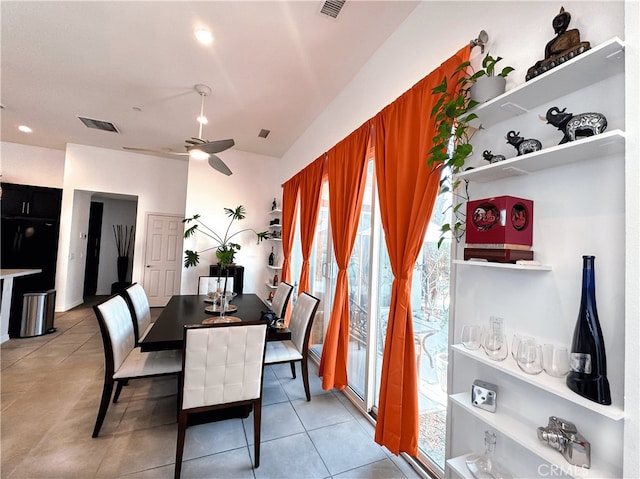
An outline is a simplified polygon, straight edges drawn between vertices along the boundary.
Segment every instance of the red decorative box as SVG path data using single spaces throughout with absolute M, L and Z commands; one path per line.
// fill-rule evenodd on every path
M 510 196 L 501 196 L 470 201 L 467 203 L 466 216 L 466 243 L 476 245 L 488 244 L 497 245 L 519 245 L 532 246 L 533 216 L 533 201 Z

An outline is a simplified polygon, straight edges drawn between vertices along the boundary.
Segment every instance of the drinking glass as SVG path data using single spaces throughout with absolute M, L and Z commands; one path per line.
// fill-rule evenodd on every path
M 516 354 L 516 360 L 518 365 L 523 372 L 534 375 L 539 373 L 543 370 L 542 361 L 542 348 L 534 338 L 522 338 L 518 346 L 518 350 Z
M 464 325 L 462 330 L 462 334 L 461 341 L 464 347 L 469 350 L 478 350 L 482 343 L 482 329 L 480 325 Z
M 511 352 L 513 359 L 517 360 L 517 353 L 519 344 L 523 337 L 522 335 L 518 334 L 514 334 L 512 339 L 511 348 Z
M 569 357 L 567 348 L 563 346 L 559 346 L 551 344 L 545 344 L 543 347 L 543 368 L 548 375 L 555 377 L 563 377 L 569 372 Z
M 493 331 L 489 331 L 484 338 L 483 345 L 485 352 L 490 359 L 497 361 L 503 361 L 508 355 L 508 349 L 506 335 L 502 333 Z

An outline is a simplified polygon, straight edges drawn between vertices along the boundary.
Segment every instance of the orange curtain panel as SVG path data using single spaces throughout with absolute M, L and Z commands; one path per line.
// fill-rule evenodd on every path
M 347 269 L 356 237 L 366 182 L 367 149 L 371 126 L 369 121 L 329 151 L 327 164 L 329 191 L 329 205 L 334 252 L 338 268 L 335 293 L 331 314 L 324 341 L 319 369 L 319 374 L 323 379 L 323 389 L 343 389 L 347 384 L 347 369 L 349 330 L 349 293 Z
M 470 47 L 466 46 L 374 117 L 375 137 L 375 166 L 382 223 L 393 275 L 392 290 L 381 375 L 379 407 L 374 440 L 396 454 L 405 452 L 415 456 L 418 451 L 418 388 L 412 312 L 410 299 L 413 268 L 420 250 L 439 188 L 440 168 L 435 165 L 433 169 L 427 166 L 427 153 L 431 147 L 435 129 L 430 114 L 436 98 L 430 91 L 441 82 L 444 76 L 450 77 L 460 63 L 469 59 Z M 455 90 L 455 81 L 449 81 L 449 87 Z
M 290 265 L 297 212 L 298 202 L 299 178 L 296 176 L 284 183 L 283 188 L 282 211 L 282 242 L 283 260 L 281 274 L 281 280 L 291 283 L 291 276 Z
M 310 164 L 297 175 L 299 177 L 300 213 L 300 232 L 303 261 L 301 275 L 299 285 L 298 294 L 310 291 L 310 283 L 309 279 L 310 271 L 310 258 L 320 204 L 321 192 L 322 184 L 325 177 L 325 171 L 326 155 L 324 154 Z

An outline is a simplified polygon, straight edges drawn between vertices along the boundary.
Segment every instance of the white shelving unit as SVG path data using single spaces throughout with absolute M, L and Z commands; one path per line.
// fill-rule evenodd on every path
M 540 151 L 472 169 L 458 175 L 459 179 L 468 181 L 472 199 L 503 194 L 527 197 L 535 200 L 534 243 L 547 264 L 526 265 L 454 260 L 453 324 L 451 337 L 449 406 L 452 420 L 446 465 L 448 476 L 471 477 L 464 458 L 477 449 L 480 439 L 473 442 L 468 435 L 480 438 L 484 429 L 494 429 L 502 435 L 498 444 L 508 468 L 516 478 L 535 474 L 535 465 L 545 463 L 566 475 L 578 478 L 623 477 L 624 399 L 624 339 L 625 323 L 623 298 L 624 276 L 624 228 L 609 228 L 607 235 L 598 235 L 598 222 L 623 225 L 629 206 L 620 192 L 624 190 L 624 168 L 619 168 L 627 147 L 621 112 L 613 111 L 617 128 L 598 135 L 559 145 L 545 147 Z M 613 402 L 610 406 L 601 405 L 577 395 L 567 388 L 564 378 L 554 378 L 545 374 L 527 375 L 518 368 L 511 356 L 502 362 L 491 361 L 482 351 L 470 351 L 457 343 L 462 326 L 470 322 L 481 324 L 495 311 L 509 318 L 508 332 L 556 336 L 551 339 L 570 343 L 579 297 L 580 256 L 595 248 L 618 267 L 603 268 L 608 277 L 600 279 L 601 293 L 607 294 L 598 305 L 620 314 L 608 315 L 607 331 L 616 333 L 605 337 Z M 517 119 L 518 125 L 540 125 L 539 114 L 552 102 L 574 109 L 578 105 L 590 105 L 594 97 L 605 97 L 596 84 L 603 81 L 612 89 L 606 93 L 617 100 L 610 103 L 620 106 L 620 95 L 624 95 L 624 43 L 614 38 L 474 109 L 483 128 L 478 143 L 503 137 Z M 535 429 L 546 424 L 540 420 L 552 414 L 573 422 L 592 444 L 590 469 L 571 466 L 560 453 L 538 440 Z M 474 377 L 494 382 L 505 394 L 499 393 L 496 414 L 471 406 L 470 389 Z M 517 271 L 546 272 L 542 275 L 520 275 Z M 459 256 L 464 245 L 457 245 L 453 257 Z M 609 196 L 599 191 L 603 186 L 613 193 Z M 547 301 L 555 307 L 545 309 Z
M 270 236 L 275 232 L 279 236 L 281 236 L 281 223 L 277 224 L 269 224 L 268 229 L 270 234 L 269 241 L 274 248 L 274 252 L 279 259 L 281 256 L 281 243 L 282 241 L 280 237 L 274 238 Z M 275 292 L 277 285 L 273 286 L 273 279 L 276 272 L 280 278 L 281 265 L 267 265 L 266 267 L 269 274 L 268 279 L 264 282 L 267 290 L 267 297 L 270 292 Z M 269 223 L 275 218 L 281 219 L 282 210 L 278 208 L 269 211 Z

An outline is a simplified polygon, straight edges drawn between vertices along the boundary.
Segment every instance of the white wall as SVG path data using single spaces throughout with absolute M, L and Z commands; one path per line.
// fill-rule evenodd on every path
M 138 209 L 135 229 L 139 232 L 145 231 L 145 218 L 147 213 L 184 214 L 185 206 L 188 162 L 73 144 L 69 144 L 67 148 L 64 175 L 60 240 L 56 281 L 57 295 L 56 310 L 63 311 L 82 303 L 84 271 L 84 253 L 86 249 L 86 240 L 81 240 L 80 235 L 87 232 L 90 197 L 86 192 L 113 193 L 138 197 Z M 135 242 L 132 281 L 142 281 L 144 262 L 144 238 L 138 233 Z
M 65 157 L 64 151 L 6 142 L 0 142 L 0 171 L 2 182 L 48 187 L 62 188 Z
M 561 3 L 544 1 L 486 2 L 426 1 L 421 3 L 362 69 L 353 80 L 301 136 L 282 158 L 283 168 L 280 172 L 279 181 L 284 182 L 398 97 L 470 41 L 476 38 L 482 28 L 490 35 L 487 51 L 505 58 L 500 63 L 517 69 L 507 79 L 507 90 L 523 83 L 526 70 L 544 56 L 545 45 L 555 35 L 550 23 L 562 4 L 573 16 L 569 27 L 579 29 L 583 40 L 589 41 L 593 47 L 615 36 L 624 39 L 624 2 L 566 1 Z M 478 47 L 472 50 L 472 62 L 476 63 L 482 56 Z
M 190 217 L 196 214 L 200 214 L 204 223 L 222 236 L 229 223 L 229 218 L 224 215 L 224 207 L 233 208 L 243 204 L 247 210 L 246 219 L 234 223 L 230 231 L 235 232 L 247 228 L 251 228 L 257 231 L 266 231 L 270 219 L 268 214 L 274 197 L 281 201 L 281 189 L 277 179 L 283 167 L 282 162 L 276 158 L 230 149 L 219 155 L 234 173 L 227 177 L 210 168 L 206 162 L 190 160 L 189 167 L 185 216 Z M 234 242 L 241 244 L 242 248 L 236 255 L 236 263 L 245 267 L 244 292 L 254 292 L 262 294 L 265 288 L 261 287 L 268 275 L 266 268 L 270 246 L 266 241 L 257 246 L 254 233 L 246 232 L 234 237 Z M 196 294 L 198 275 L 208 275 L 209 264 L 217 262 L 213 250 L 202 255 L 199 267 L 183 269 L 181 290 L 183 294 Z M 200 234 L 185 241 L 184 248 L 199 251 L 212 247 L 213 242 L 208 238 Z

